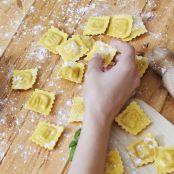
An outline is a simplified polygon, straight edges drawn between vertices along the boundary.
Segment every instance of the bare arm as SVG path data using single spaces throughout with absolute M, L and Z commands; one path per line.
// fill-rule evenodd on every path
M 116 58 L 117 64 L 109 70 L 104 72 L 102 70 L 102 59 L 100 55 L 96 55 L 89 64 L 88 70 L 87 74 L 85 78 L 84 91 L 85 103 L 86 111 L 83 125 L 81 135 L 79 141 L 72 164 L 69 171 L 69 174 L 104 174 L 104 169 L 105 159 L 109 136 L 112 122 L 125 103 L 130 97 L 139 84 L 139 79 L 136 72 L 135 61 L 135 52 L 133 47 L 126 43 L 119 41 L 113 40 L 111 45 L 116 48 L 120 53 Z

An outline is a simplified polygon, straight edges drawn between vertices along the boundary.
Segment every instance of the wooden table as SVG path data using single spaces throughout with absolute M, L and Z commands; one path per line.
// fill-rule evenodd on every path
M 69 152 L 68 145 L 75 131 L 79 125 L 67 125 L 68 114 L 70 110 L 72 97 L 80 94 L 81 86 L 59 79 L 57 75 L 57 68 L 61 65 L 62 61 L 59 56 L 52 54 L 45 49 L 37 45 L 38 41 L 51 25 L 61 28 L 70 34 L 77 33 L 82 33 L 83 27 L 85 22 L 90 15 L 109 15 L 125 13 L 142 15 L 149 31 L 149 33 L 131 42 L 135 47 L 137 51 L 144 51 L 147 55 L 154 47 L 161 46 L 170 48 L 174 50 L 174 34 L 173 30 L 174 26 L 174 1 L 170 0 L 99 0 L 32 0 L 25 0 L 21 1 L 11 0 L 1 0 L 0 5 L 0 102 L 0 174 L 41 174 L 48 173 L 57 174 L 66 173 L 68 162 L 68 158 Z M 42 115 L 24 109 L 24 104 L 34 90 L 20 91 L 13 91 L 11 88 L 11 77 L 14 69 L 19 69 L 34 68 L 39 66 L 39 74 L 37 82 L 34 88 L 44 89 L 56 93 L 56 101 L 51 115 L 46 117 Z M 149 104 L 174 124 L 174 101 L 167 91 L 163 88 L 161 78 L 152 72 L 150 68 L 142 79 L 141 85 L 135 97 L 143 100 Z M 29 138 L 40 120 L 44 120 L 58 124 L 66 125 L 66 130 L 54 151 L 48 151 L 32 143 Z M 148 45 L 148 49 L 144 49 L 144 45 Z M 103 39 L 108 41 L 108 38 Z

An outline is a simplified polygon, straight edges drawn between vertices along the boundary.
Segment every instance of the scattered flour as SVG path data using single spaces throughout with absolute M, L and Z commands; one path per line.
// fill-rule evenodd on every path
M 36 149 L 32 146 L 26 146 L 23 144 L 18 144 L 13 151 L 14 154 L 18 154 L 19 157 L 21 157 L 24 164 L 27 162 L 28 162 L 29 158 L 30 157 L 34 155 L 36 152 L 37 154 L 37 149 Z
M 29 14 L 35 13 L 36 12 L 36 8 L 33 6 L 31 6 L 29 10 Z
M 43 29 L 44 31 L 44 28 L 46 28 L 41 25 L 37 25 L 33 27 L 32 30 L 32 34 L 35 35 L 39 34 Z
M 149 31 L 149 34 L 155 39 L 156 39 L 160 40 L 162 37 L 162 33 L 153 32 Z
M 145 12 L 147 13 L 142 13 L 141 15 L 144 20 L 146 21 L 150 21 L 154 19 L 155 15 L 155 13 L 153 12 Z
M 38 45 L 38 43 L 34 43 L 36 42 L 32 43 L 32 44 L 26 55 L 26 58 L 31 60 L 35 60 L 39 62 L 44 63 L 45 59 L 51 56 L 50 55 L 50 54 L 48 50 L 42 46 Z
M 67 100 L 64 106 L 60 107 L 62 108 L 57 112 L 57 119 L 56 123 L 59 125 L 67 125 L 68 123 L 68 118 L 69 120 L 68 114 L 71 108 L 72 104 L 72 100 L 71 99 L 67 99 Z
M 14 65 L 10 65 L 9 68 L 9 70 L 7 76 L 7 80 L 10 80 L 12 77 L 14 69 Z

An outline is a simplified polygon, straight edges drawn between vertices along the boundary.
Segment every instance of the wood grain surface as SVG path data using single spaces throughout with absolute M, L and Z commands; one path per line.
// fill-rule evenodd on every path
M 57 71 L 62 63 L 60 56 L 52 54 L 42 47 L 38 45 L 38 41 L 51 25 L 66 31 L 69 35 L 76 33 L 81 33 L 88 17 L 92 15 L 111 15 L 124 13 L 128 13 L 134 15 L 142 15 L 149 32 L 145 35 L 131 42 L 135 47 L 137 52 L 144 52 L 147 56 L 156 46 L 163 46 L 168 47 L 174 50 L 174 34 L 173 30 L 174 26 L 174 1 L 168 0 L 101 0 L 42 0 L 31 0 L 18 2 L 14 0 L 1 0 L 0 3 L 0 93 L 0 173 L 5 174 L 29 174 L 66 173 L 69 164 L 68 159 L 69 152 L 68 145 L 72 138 L 74 132 L 80 125 L 76 124 L 68 125 L 68 116 L 71 106 L 71 101 L 73 96 L 81 95 L 81 86 L 58 78 Z M 170 121 L 174 124 L 174 100 L 163 87 L 161 78 L 157 75 L 149 68 L 141 81 L 141 85 L 136 94 L 136 97 L 148 103 Z M 40 120 L 45 120 L 57 124 L 61 124 L 66 126 L 65 132 L 53 151 L 48 151 L 32 143 L 29 138 Z M 56 101 L 52 113 L 47 117 L 27 110 L 23 107 L 26 101 L 32 93 L 35 88 L 51 91 L 56 93 Z M 36 84 L 33 89 L 25 91 L 15 91 L 11 89 L 11 77 L 14 69 L 19 69 L 34 68 L 39 67 L 39 75 Z M 101 36 L 95 38 L 109 42 L 110 38 Z

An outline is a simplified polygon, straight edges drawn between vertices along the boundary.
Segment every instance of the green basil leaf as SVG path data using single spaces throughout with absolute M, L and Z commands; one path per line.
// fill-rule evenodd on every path
M 78 144 L 78 140 L 80 136 L 81 130 L 81 128 L 79 129 L 75 132 L 74 139 L 70 142 L 69 146 L 70 150 L 69 159 L 71 162 L 73 159 L 77 144 Z
M 78 141 L 77 143 L 77 140 L 72 140 L 70 144 L 69 145 L 70 149 L 71 148 L 77 145 Z
M 74 139 L 78 140 L 80 136 L 81 132 L 81 128 L 77 130 L 74 136 Z
M 75 146 L 71 148 L 70 151 L 69 160 L 72 161 L 75 153 L 76 147 L 77 146 Z

